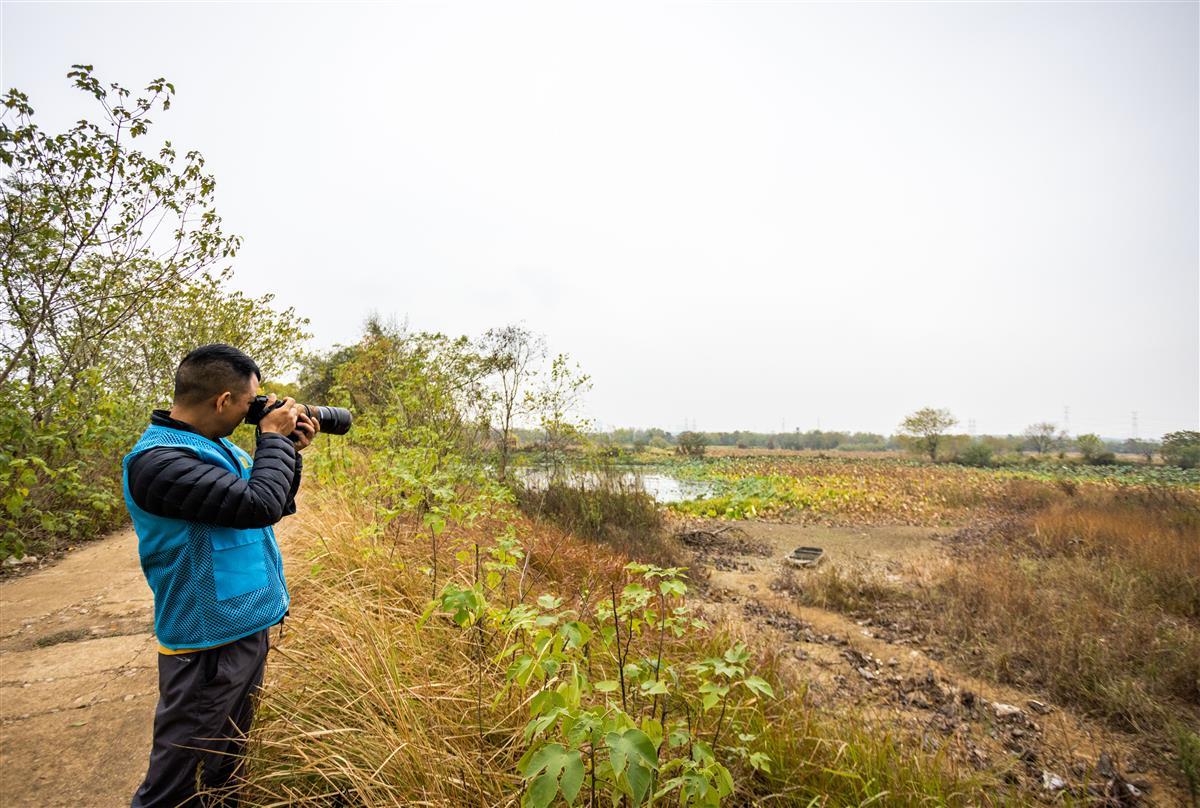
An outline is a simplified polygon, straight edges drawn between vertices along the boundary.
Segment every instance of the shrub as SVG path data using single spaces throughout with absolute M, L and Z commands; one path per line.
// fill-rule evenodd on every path
M 1110 465 L 1115 463 L 1115 454 L 1109 450 L 1100 437 L 1094 434 L 1085 434 L 1079 436 L 1076 441 L 1084 462 L 1090 465 Z
M 610 467 L 600 466 L 589 472 L 566 475 L 550 480 L 542 487 L 531 485 L 519 486 L 516 491 L 518 505 L 528 516 L 548 520 L 562 529 L 590 539 L 601 540 L 635 558 L 669 566 L 679 564 L 679 549 L 662 530 L 662 516 L 652 496 L 645 492 L 639 480 L 626 478 L 624 474 Z
M 1192 431 L 1178 431 L 1164 435 L 1161 452 L 1165 462 L 1186 469 L 1197 468 L 1200 464 L 1200 432 Z
M 690 457 L 701 457 L 705 454 L 706 448 L 705 438 L 703 434 L 695 432 L 688 431 L 680 434 L 677 439 L 676 453 Z
M 984 443 L 974 442 L 967 446 L 956 458 L 959 464 L 978 467 L 988 467 L 992 465 L 992 449 Z

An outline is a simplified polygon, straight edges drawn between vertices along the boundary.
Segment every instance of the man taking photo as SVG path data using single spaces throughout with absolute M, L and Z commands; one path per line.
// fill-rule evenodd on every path
M 252 698 L 262 682 L 270 627 L 281 622 L 289 609 L 289 597 L 272 525 L 293 512 L 301 475 L 301 454 L 320 428 L 290 397 L 276 410 L 273 394 L 261 419 L 254 458 L 226 439 L 246 417 L 257 394 L 262 373 L 250 357 L 229 345 L 213 344 L 193 349 L 177 368 L 172 409 L 154 411 L 148 428 L 124 460 L 124 495 L 138 539 L 141 566 L 154 596 L 155 631 L 159 644 L 159 694 L 148 772 L 132 800 L 133 808 L 202 804 L 196 787 L 217 792 L 211 804 L 234 805 L 236 785 L 253 712 Z

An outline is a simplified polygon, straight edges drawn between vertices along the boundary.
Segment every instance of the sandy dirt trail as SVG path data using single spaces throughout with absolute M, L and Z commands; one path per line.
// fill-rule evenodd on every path
M 135 534 L 128 528 L 71 553 L 54 566 L 0 584 L 0 798 L 5 806 L 125 806 L 145 771 L 150 746 L 152 717 L 157 695 L 156 642 L 152 632 L 152 597 L 138 564 Z
M 150 748 L 153 714 L 157 698 L 157 643 L 153 634 L 152 596 L 139 567 L 135 534 L 130 527 L 74 551 L 54 565 L 21 577 L 0 581 L 0 804 L 7 808 L 66 806 L 81 808 L 125 806 L 144 775 Z

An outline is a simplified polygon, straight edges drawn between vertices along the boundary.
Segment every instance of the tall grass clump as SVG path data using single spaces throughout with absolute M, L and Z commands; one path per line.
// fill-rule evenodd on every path
M 566 469 L 553 469 L 514 483 L 517 502 L 522 511 L 533 518 L 547 520 L 561 528 L 577 535 L 602 541 L 632 557 L 666 566 L 679 565 L 683 559 L 680 548 L 665 534 L 662 513 L 651 495 L 646 492 L 637 476 L 601 461 Z
M 1031 515 L 1024 529 L 1009 531 L 959 565 L 929 593 L 936 608 L 929 611 L 937 629 L 963 663 L 997 680 L 1043 690 L 1124 730 L 1162 734 L 1179 717 L 1200 725 L 1200 496 L 1183 489 L 1110 491 L 1082 490 Z
M 777 581 L 777 586 L 793 593 L 796 601 L 804 605 L 850 614 L 870 612 L 889 604 L 903 604 L 912 600 L 907 591 L 890 584 L 876 574 L 861 567 L 844 567 L 830 564 L 804 576 L 802 584 L 790 569 L 784 570 Z

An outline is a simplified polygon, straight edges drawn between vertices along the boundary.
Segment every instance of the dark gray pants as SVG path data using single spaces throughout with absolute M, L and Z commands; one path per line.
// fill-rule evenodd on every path
M 160 808 L 206 805 L 236 806 L 236 791 L 245 745 L 244 736 L 249 730 L 253 714 L 253 696 L 261 685 L 268 648 L 268 629 L 234 642 L 217 648 L 177 655 L 158 654 L 159 698 L 154 724 L 154 738 L 146 778 L 132 799 L 132 808 Z M 225 789 L 221 796 L 197 797 L 198 786 L 204 789 Z

